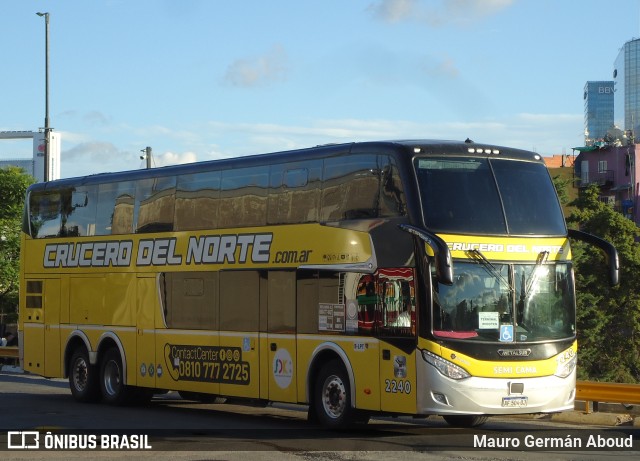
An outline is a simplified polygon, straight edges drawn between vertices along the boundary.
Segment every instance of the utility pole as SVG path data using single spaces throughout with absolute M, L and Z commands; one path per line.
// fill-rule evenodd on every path
M 50 154 L 50 132 L 51 130 L 49 122 L 49 12 L 44 13 L 38 12 L 37 15 L 45 18 L 45 110 L 44 133 L 44 181 L 47 182 L 50 178 L 49 170 Z
M 146 148 L 141 150 L 141 151 L 145 155 L 140 156 L 141 159 L 146 159 L 146 168 L 149 169 L 153 166 L 151 166 L 152 156 L 152 148 L 148 146 Z

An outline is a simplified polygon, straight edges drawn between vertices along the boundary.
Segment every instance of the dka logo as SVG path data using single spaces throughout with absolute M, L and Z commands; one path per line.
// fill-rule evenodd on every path
M 293 364 L 292 359 L 289 353 L 286 349 L 279 349 L 274 356 L 273 363 L 273 372 L 274 378 L 278 386 L 283 389 L 289 387 L 293 374 Z

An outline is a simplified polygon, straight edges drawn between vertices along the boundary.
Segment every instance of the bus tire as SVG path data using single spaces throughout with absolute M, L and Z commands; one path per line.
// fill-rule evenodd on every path
M 96 402 L 100 396 L 100 391 L 98 379 L 98 370 L 96 366 L 90 364 L 88 352 L 85 347 L 79 347 L 74 350 L 69 363 L 69 372 L 68 376 L 71 393 L 76 401 L 85 403 L 92 402 Z
M 483 425 L 488 420 L 489 416 L 479 415 L 447 415 L 442 418 L 451 426 L 455 427 L 466 428 L 477 427 Z
M 320 370 L 317 377 L 317 383 L 315 387 L 313 404 L 315 410 L 312 414 L 322 426 L 330 428 L 337 428 L 349 425 L 355 421 L 356 411 L 351 405 L 350 385 L 347 373 L 342 363 L 334 359 L 324 364 Z
M 115 348 L 110 348 L 105 353 L 102 358 L 100 366 L 100 388 L 103 400 L 106 403 L 114 405 L 123 405 L 131 403 L 133 394 L 126 384 L 125 386 L 122 362 L 119 351 Z

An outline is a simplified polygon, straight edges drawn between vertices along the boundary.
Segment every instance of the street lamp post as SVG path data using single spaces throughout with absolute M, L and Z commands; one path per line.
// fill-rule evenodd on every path
M 50 140 L 49 138 L 51 129 L 49 123 L 49 12 L 44 13 L 38 12 L 37 15 L 45 18 L 45 98 L 45 110 L 44 133 L 44 180 L 45 182 L 49 181 L 49 170 Z

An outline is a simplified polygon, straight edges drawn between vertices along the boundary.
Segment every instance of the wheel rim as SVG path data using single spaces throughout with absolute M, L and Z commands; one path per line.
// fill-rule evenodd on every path
M 340 377 L 333 375 L 326 379 L 323 387 L 322 400 L 324 411 L 330 417 L 334 419 L 340 418 L 344 413 L 347 400 L 346 386 Z
M 119 364 L 113 360 L 109 360 L 105 365 L 104 370 L 104 388 L 107 394 L 112 396 L 117 394 L 121 385 L 121 376 Z
M 73 369 L 73 379 L 74 387 L 79 391 L 84 391 L 87 386 L 88 378 L 88 365 L 86 361 L 83 357 L 78 357 L 75 362 Z

